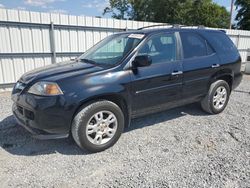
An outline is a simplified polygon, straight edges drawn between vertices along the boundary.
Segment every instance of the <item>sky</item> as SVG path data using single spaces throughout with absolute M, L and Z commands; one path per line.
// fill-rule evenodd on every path
M 6 8 L 26 10 L 44 12 L 53 12 L 65 14 L 80 15 L 91 16 L 95 16 L 110 17 L 110 15 L 107 15 L 103 16 L 102 14 L 105 7 L 108 6 L 108 0 L 0 0 L 0 7 Z M 227 8 L 227 10 L 230 10 L 230 1 L 232 0 L 213 0 L 214 2 Z

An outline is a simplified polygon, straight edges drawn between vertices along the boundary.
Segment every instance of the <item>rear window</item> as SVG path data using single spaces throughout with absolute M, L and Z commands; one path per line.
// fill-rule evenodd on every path
M 210 32 L 207 36 L 210 42 L 217 52 L 225 54 L 229 53 L 233 53 L 237 52 L 237 49 L 234 44 L 231 40 L 225 33 L 219 32 Z

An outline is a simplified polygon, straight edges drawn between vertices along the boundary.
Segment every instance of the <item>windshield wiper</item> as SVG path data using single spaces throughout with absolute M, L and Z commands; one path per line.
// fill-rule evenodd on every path
M 79 59 L 79 60 L 84 62 L 87 63 L 92 64 L 96 64 L 94 65 L 99 64 L 94 61 L 89 59 L 86 59 L 82 58 L 84 59 Z

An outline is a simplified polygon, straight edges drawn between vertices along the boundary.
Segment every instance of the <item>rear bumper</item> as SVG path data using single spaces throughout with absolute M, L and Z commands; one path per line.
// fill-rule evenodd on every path
M 234 76 L 234 78 L 232 86 L 232 90 L 233 90 L 237 87 L 238 87 L 242 80 L 243 75 L 240 71 L 240 73 Z

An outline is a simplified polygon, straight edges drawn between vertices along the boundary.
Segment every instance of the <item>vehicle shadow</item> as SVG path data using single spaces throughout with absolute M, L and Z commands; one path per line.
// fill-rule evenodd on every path
M 233 91 L 233 92 L 240 93 L 250 94 L 250 91 L 247 91 L 236 89 L 234 90 Z
M 0 147 L 9 153 L 16 155 L 32 156 L 58 153 L 66 155 L 87 155 L 92 154 L 85 150 L 80 149 L 74 142 L 72 138 L 53 140 L 39 140 L 32 138 L 31 134 L 24 129 L 24 128 L 17 124 L 12 114 L 0 122 Z M 132 120 L 131 126 L 125 129 L 125 134 L 130 131 L 154 125 L 158 123 L 165 122 L 188 114 L 194 116 L 205 116 L 209 115 L 205 113 L 200 109 L 198 104 L 193 104 L 173 109 L 150 115 Z
M 140 117 L 132 120 L 131 125 L 131 126 L 126 129 L 125 128 L 125 132 L 128 132 L 133 130 L 142 128 L 156 124 L 178 118 L 182 116 L 188 115 L 195 116 L 206 116 L 210 115 L 201 110 L 200 105 L 201 104 L 195 103 L 193 104 L 186 105 L 184 106 L 175 108 L 161 112 L 145 116 L 146 117 Z

